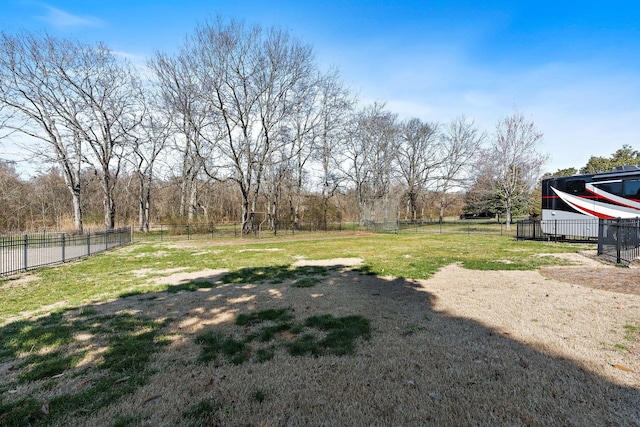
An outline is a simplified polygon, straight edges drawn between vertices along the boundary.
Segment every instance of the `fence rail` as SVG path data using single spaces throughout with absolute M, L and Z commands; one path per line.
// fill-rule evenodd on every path
M 348 231 L 358 230 L 359 226 L 353 223 L 335 222 L 330 222 L 323 224 L 302 222 L 293 227 L 279 228 L 275 231 L 263 225 L 254 227 L 248 231 L 242 231 L 242 223 L 238 222 L 232 223 L 203 223 L 171 224 L 151 224 L 148 232 L 134 230 L 133 235 L 134 241 L 157 241 L 181 239 L 194 240 L 203 240 L 253 238 L 265 237 L 277 235 L 293 235 L 302 233 Z
M 461 234 L 508 235 L 513 236 L 516 229 L 509 224 L 509 226 L 504 222 L 491 218 L 480 218 L 477 219 L 443 220 L 444 221 L 434 220 L 403 221 L 397 221 L 397 228 L 399 232 L 407 233 L 449 234 Z
M 529 240 L 573 242 L 596 243 L 598 234 L 598 219 L 556 220 L 542 220 L 528 219 L 517 222 L 517 229 L 516 236 L 518 240 Z
M 123 245 L 131 242 L 131 227 L 116 229 L 76 235 L 46 232 L 41 233 L 5 236 L 0 236 L 0 276 L 8 275 L 43 266 L 60 263 L 105 251 L 111 248 Z
M 616 218 L 618 219 L 602 219 L 599 223 L 598 255 L 620 264 L 628 265 L 633 261 L 640 257 L 640 218 L 626 219 Z
M 628 265 L 635 260 L 640 259 L 640 218 L 626 219 L 613 219 L 558 220 L 545 221 L 535 220 L 527 220 L 519 221 L 517 225 L 517 239 L 522 240 L 538 240 L 597 243 L 597 255 L 619 264 Z
M 469 234 L 515 235 L 515 225 L 508 230 L 505 223 L 486 218 L 482 219 L 448 220 L 444 221 L 432 220 L 401 221 L 395 220 L 384 222 L 367 222 L 363 224 L 356 222 L 328 222 L 324 224 L 301 222 L 294 227 L 284 228 L 278 228 L 277 232 L 265 226 L 248 232 L 242 232 L 242 223 L 217 223 L 163 224 L 152 224 L 148 233 L 134 230 L 133 235 L 134 241 L 157 241 L 181 239 L 194 240 L 203 240 L 267 237 L 277 235 L 292 235 L 304 233 L 327 232 L 361 232 L 384 233 Z

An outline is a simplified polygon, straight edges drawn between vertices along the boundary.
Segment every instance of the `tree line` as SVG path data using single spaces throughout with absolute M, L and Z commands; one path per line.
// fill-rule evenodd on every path
M 460 203 L 462 189 L 475 189 L 476 199 L 498 206 L 510 223 L 512 212 L 533 192 L 546 157 L 535 150 L 543 134 L 519 111 L 499 120 L 491 134 L 481 130 L 474 121 L 462 116 L 445 123 L 426 122 L 418 118 L 401 120 L 381 102 L 362 106 L 353 90 L 344 85 L 336 68 L 323 70 L 315 60 L 313 49 L 285 31 L 217 17 L 197 26 L 175 53 L 156 52 L 141 70 L 100 42 L 89 43 L 32 32 L 0 33 L 0 138 L 20 145 L 34 163 L 44 165 L 39 174 L 25 182 L 9 161 L 0 161 L 0 185 L 3 210 L 0 228 L 9 229 L 42 223 L 58 225 L 71 216 L 75 230 L 81 233 L 85 221 L 95 222 L 101 199 L 103 226 L 109 228 L 135 217 L 140 230 L 148 230 L 151 221 L 239 221 L 244 231 L 251 231 L 257 221 L 266 222 L 274 232 L 285 227 L 297 228 L 304 219 L 313 219 L 319 226 L 335 220 L 355 220 L 362 224 L 403 218 L 414 221 L 425 219 L 425 208 L 441 221 L 453 204 Z

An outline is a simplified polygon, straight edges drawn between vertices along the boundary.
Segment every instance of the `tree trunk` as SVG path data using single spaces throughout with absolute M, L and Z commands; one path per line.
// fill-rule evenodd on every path
M 80 186 L 78 183 L 75 187 L 69 188 L 72 198 L 74 214 L 74 221 L 75 229 L 77 233 L 82 234 L 83 232 L 83 226 L 82 213 L 80 193 Z
M 190 191 L 189 198 L 189 202 L 188 221 L 191 222 L 194 220 L 197 213 L 197 196 L 198 188 L 197 181 L 194 177 L 191 181 Z
M 442 223 L 444 218 L 444 214 L 446 203 L 446 193 L 444 192 L 442 192 L 440 199 L 439 219 L 440 223 Z
M 104 224 L 106 229 L 109 230 L 113 229 L 115 225 L 115 221 L 116 211 L 115 202 L 113 196 L 113 191 L 111 178 L 108 172 L 103 172 L 102 180 L 101 181 L 103 192 L 104 218 Z

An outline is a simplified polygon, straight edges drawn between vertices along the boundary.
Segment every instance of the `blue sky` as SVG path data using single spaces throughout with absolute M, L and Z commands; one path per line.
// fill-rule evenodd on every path
M 4 0 L 0 15 L 0 28 L 9 32 L 20 30 L 45 30 L 53 35 L 74 36 L 86 41 L 103 41 L 114 50 L 142 63 L 156 51 L 173 52 L 197 23 L 216 15 L 241 19 L 264 27 L 275 26 L 288 30 L 296 37 L 312 46 L 322 66 L 338 66 L 344 80 L 359 92 L 362 102 L 387 101 L 387 108 L 403 118 L 413 117 L 444 123 L 462 114 L 474 120 L 485 130 L 492 132 L 497 120 L 518 110 L 535 122 L 545 135 L 539 150 L 551 157 L 546 169 L 551 172 L 564 167 L 583 167 L 591 155 L 608 156 L 626 143 L 640 150 L 640 3 L 629 1 L 456 1 L 278 1 L 234 1 L 104 0 L 50 1 Z M 0 156 L 10 148 L 0 146 Z

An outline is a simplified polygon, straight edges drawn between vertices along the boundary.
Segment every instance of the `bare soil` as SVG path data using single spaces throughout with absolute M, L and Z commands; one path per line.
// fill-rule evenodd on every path
M 640 352 L 637 334 L 629 339 L 625 325 L 640 326 L 640 294 L 638 290 L 638 271 L 602 265 L 584 256 L 573 256 L 576 266 L 547 268 L 539 271 L 469 271 L 458 265 L 447 266 L 430 279 L 421 281 L 360 275 L 350 269 L 361 260 L 351 259 L 308 261 L 300 258 L 299 265 L 322 265 L 335 267 L 314 288 L 295 288 L 290 281 L 279 284 L 252 283 L 223 285 L 194 292 L 162 293 L 152 300 L 145 296 L 114 301 L 98 306 L 103 312 L 127 311 L 160 319 L 174 318 L 168 333 L 173 343 L 155 358 L 152 366 L 157 372 L 151 382 L 120 403 L 85 418 L 64 420 L 64 425 L 111 425 L 118 415 L 135 414 L 142 419 L 141 425 L 168 426 L 189 424 L 183 414 L 201 402 L 209 402 L 215 410 L 207 415 L 202 425 L 302 426 L 443 425 L 625 425 L 640 426 Z M 233 323 L 238 313 L 290 306 L 298 319 L 321 314 L 365 316 L 372 324 L 372 339 L 359 342 L 355 356 L 294 357 L 281 350 L 271 361 L 260 363 L 253 361 L 236 366 L 225 361 L 198 363 L 200 348 L 193 339 L 201 331 L 214 330 L 233 335 L 242 331 Z M 198 274 L 178 272 L 164 279 L 165 283 L 181 284 L 188 280 L 218 281 L 224 271 L 208 270 Z M 59 390 L 75 386 L 61 383 Z
M 587 252 L 583 254 L 567 254 L 577 265 L 569 267 L 554 267 L 541 269 L 540 273 L 546 277 L 564 282 L 587 287 L 609 291 L 628 294 L 640 295 L 640 269 L 635 266 L 628 268 L 617 266 L 595 259 L 595 253 Z

